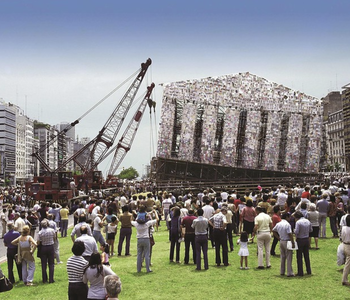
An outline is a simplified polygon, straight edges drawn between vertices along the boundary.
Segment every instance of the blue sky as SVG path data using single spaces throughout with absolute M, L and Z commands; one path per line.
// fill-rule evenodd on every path
M 6 1 L 0 0 L 0 99 L 20 105 L 31 118 L 52 124 L 76 119 L 139 68 L 140 64 L 150 57 L 153 61 L 144 84 L 155 82 L 156 90 L 154 97 L 160 109 L 162 93 L 160 83 L 243 72 L 247 71 L 267 79 L 320 98 L 350 82 L 350 34 L 349 1 L 135 1 Z M 133 166 L 142 172 L 142 165 L 147 164 L 151 155 L 149 143 L 149 119 L 144 118 L 141 129 L 132 149 L 122 165 L 126 167 Z M 80 137 L 87 136 L 94 137 L 107 119 L 111 110 L 120 99 L 117 94 L 111 101 L 96 111 L 86 123 L 82 122 L 76 130 Z

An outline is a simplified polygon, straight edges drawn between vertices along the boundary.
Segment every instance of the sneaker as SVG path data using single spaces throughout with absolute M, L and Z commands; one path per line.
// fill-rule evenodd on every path
M 243 267 L 240 267 L 241 270 L 243 270 Z
M 249 267 L 245 267 L 245 270 L 249 270 Z
M 56 265 L 61 264 L 64 262 L 60 261 L 56 263 L 58 264 Z

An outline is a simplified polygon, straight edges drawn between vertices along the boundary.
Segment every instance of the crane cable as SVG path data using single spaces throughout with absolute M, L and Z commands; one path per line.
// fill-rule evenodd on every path
M 135 77 L 135 75 L 139 73 L 141 69 L 139 69 L 128 78 L 118 86 L 109 93 L 104 97 L 97 103 L 80 117 L 78 120 L 80 120 L 88 114 L 108 98 L 120 88 L 130 80 L 131 80 L 131 78 Z

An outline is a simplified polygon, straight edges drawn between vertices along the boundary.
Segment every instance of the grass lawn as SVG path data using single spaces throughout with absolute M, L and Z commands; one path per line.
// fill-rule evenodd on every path
M 240 258 L 237 254 L 239 247 L 235 245 L 234 252 L 229 252 L 230 267 L 215 267 L 215 249 L 209 249 L 209 270 L 195 271 L 195 266 L 190 259 L 190 265 L 169 263 L 169 250 L 168 233 L 162 220 L 162 225 L 155 234 L 156 245 L 153 247 L 152 266 L 153 273 L 147 274 L 144 268 L 140 274 L 136 272 L 136 232 L 134 228 L 131 243 L 131 256 L 112 257 L 110 261 L 114 272 L 120 276 L 122 283 L 122 292 L 119 299 L 236 299 L 339 299 L 350 298 L 350 288 L 341 285 L 342 267 L 338 267 L 336 253 L 339 242 L 336 238 L 319 239 L 320 250 L 310 250 L 311 267 L 313 275 L 309 276 L 290 278 L 280 276 L 279 268 L 280 262 L 279 255 L 279 244 L 276 248 L 277 256 L 271 257 L 272 269 L 257 270 L 256 243 L 249 245 L 250 255 L 248 259 L 249 270 L 239 270 Z M 48 299 L 52 300 L 67 299 L 68 283 L 65 264 L 55 265 L 55 284 L 42 284 L 40 259 L 36 259 L 36 268 L 34 280 L 35 286 L 27 287 L 22 283 L 16 283 L 14 288 L 9 292 L 0 294 L 0 299 Z M 65 262 L 71 255 L 71 238 L 60 238 L 61 260 Z M 293 271 L 297 272 L 295 253 L 293 259 Z M 7 276 L 7 266 L 5 262 L 0 266 Z M 184 256 L 184 244 L 181 244 L 181 261 Z M 331 236 L 330 230 L 326 233 Z M 14 278 L 18 278 L 16 272 Z

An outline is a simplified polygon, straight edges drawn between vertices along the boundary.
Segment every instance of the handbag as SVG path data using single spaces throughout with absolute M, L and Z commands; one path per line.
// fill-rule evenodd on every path
M 13 287 L 13 285 L 8 278 L 3 275 L 2 276 L 0 279 L 0 292 L 5 292 L 11 290 Z

